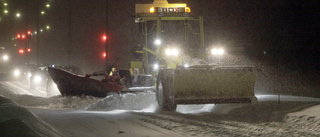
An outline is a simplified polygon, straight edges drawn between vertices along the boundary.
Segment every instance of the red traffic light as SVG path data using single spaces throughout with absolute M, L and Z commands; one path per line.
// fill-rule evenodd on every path
M 27 34 L 30 35 L 31 35 L 31 31 L 28 31 Z
M 20 39 L 21 35 L 19 34 L 18 33 L 17 38 Z
M 25 37 L 25 35 L 20 36 L 22 37 L 23 40 Z
M 106 41 L 107 40 L 107 36 L 105 35 L 103 35 L 102 38 L 102 40 Z
M 21 48 L 18 52 L 21 54 L 25 53 L 24 52 L 23 48 L 22 50 Z

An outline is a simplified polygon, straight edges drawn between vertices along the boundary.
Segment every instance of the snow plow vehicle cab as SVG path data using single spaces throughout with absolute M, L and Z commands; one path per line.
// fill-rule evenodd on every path
M 150 87 L 155 85 L 155 81 L 153 76 L 151 75 L 145 74 L 144 70 L 142 66 L 142 62 L 140 61 L 131 61 L 130 64 L 130 68 L 123 68 L 111 67 L 111 71 L 107 74 L 110 76 L 113 76 L 115 72 L 116 73 L 119 73 L 116 75 L 119 75 L 120 83 L 124 86 L 128 88 L 133 87 Z
M 155 81 L 153 79 L 152 75 L 146 75 L 143 70 L 142 68 L 132 68 L 124 69 L 126 68 L 123 68 L 119 69 L 119 74 L 121 79 L 121 83 L 128 88 L 133 87 L 149 87 L 154 86 Z

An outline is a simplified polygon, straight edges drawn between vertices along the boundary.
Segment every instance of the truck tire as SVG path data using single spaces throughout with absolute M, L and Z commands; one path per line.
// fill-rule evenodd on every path
M 162 110 L 170 111 L 174 111 L 176 110 L 177 104 L 174 103 L 173 88 L 173 76 L 171 75 L 166 75 L 169 73 L 165 73 L 161 71 L 160 71 L 157 79 L 157 83 L 156 87 L 157 91 L 157 99 L 159 107 Z

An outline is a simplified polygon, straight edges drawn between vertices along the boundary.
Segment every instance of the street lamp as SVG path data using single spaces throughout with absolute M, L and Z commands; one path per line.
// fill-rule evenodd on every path
M 50 26 L 48 25 L 47 24 L 46 29 L 50 29 Z
M 49 8 L 50 8 L 50 4 L 46 4 L 46 7 Z
M 41 11 L 41 14 L 44 15 L 45 13 L 45 11 Z
M 8 6 L 8 4 L 6 3 L 4 3 L 4 6 Z
M 7 55 L 3 55 L 2 59 L 5 61 L 7 61 L 9 58 L 9 56 Z
M 8 14 L 8 10 L 4 10 L 4 13 L 7 14 Z
M 20 13 L 17 13 L 16 16 L 17 17 L 19 18 L 20 17 Z

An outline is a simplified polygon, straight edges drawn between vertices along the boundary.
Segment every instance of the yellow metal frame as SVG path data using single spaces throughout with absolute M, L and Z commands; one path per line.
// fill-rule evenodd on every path
M 190 28 L 189 21 L 198 21 L 199 23 L 200 32 L 195 34 L 200 34 L 200 46 L 204 47 L 204 29 L 203 16 L 199 16 L 199 19 L 195 19 L 190 12 L 170 13 L 150 13 L 150 9 L 153 7 L 183 7 L 187 9 L 185 10 L 192 11 L 186 6 L 188 5 L 184 3 L 180 3 L 170 4 L 166 1 L 168 0 L 156 0 L 151 4 L 136 4 L 136 22 L 140 22 L 139 23 L 143 22 L 145 27 L 144 32 L 145 38 L 145 42 L 144 49 L 149 49 L 148 46 L 148 30 L 147 26 L 148 22 L 152 21 L 156 21 L 157 30 L 157 34 L 156 36 L 157 38 L 161 38 L 161 21 L 184 21 L 185 23 L 185 41 L 187 44 L 188 40 L 188 28 Z M 156 53 L 156 54 L 160 52 L 160 47 L 158 47 L 156 51 L 153 53 L 149 51 L 144 53 L 142 61 L 143 61 L 143 67 L 146 71 L 147 74 L 150 74 L 149 70 L 148 57 L 148 52 L 152 53 L 152 54 Z M 169 65 L 172 66 L 174 65 Z
M 135 13 L 138 14 L 143 14 L 150 13 L 150 9 L 153 7 L 182 7 L 186 8 L 187 6 L 187 4 L 185 3 L 178 3 L 170 4 L 166 1 L 168 0 L 153 0 L 155 1 L 151 4 L 136 4 L 135 7 Z

